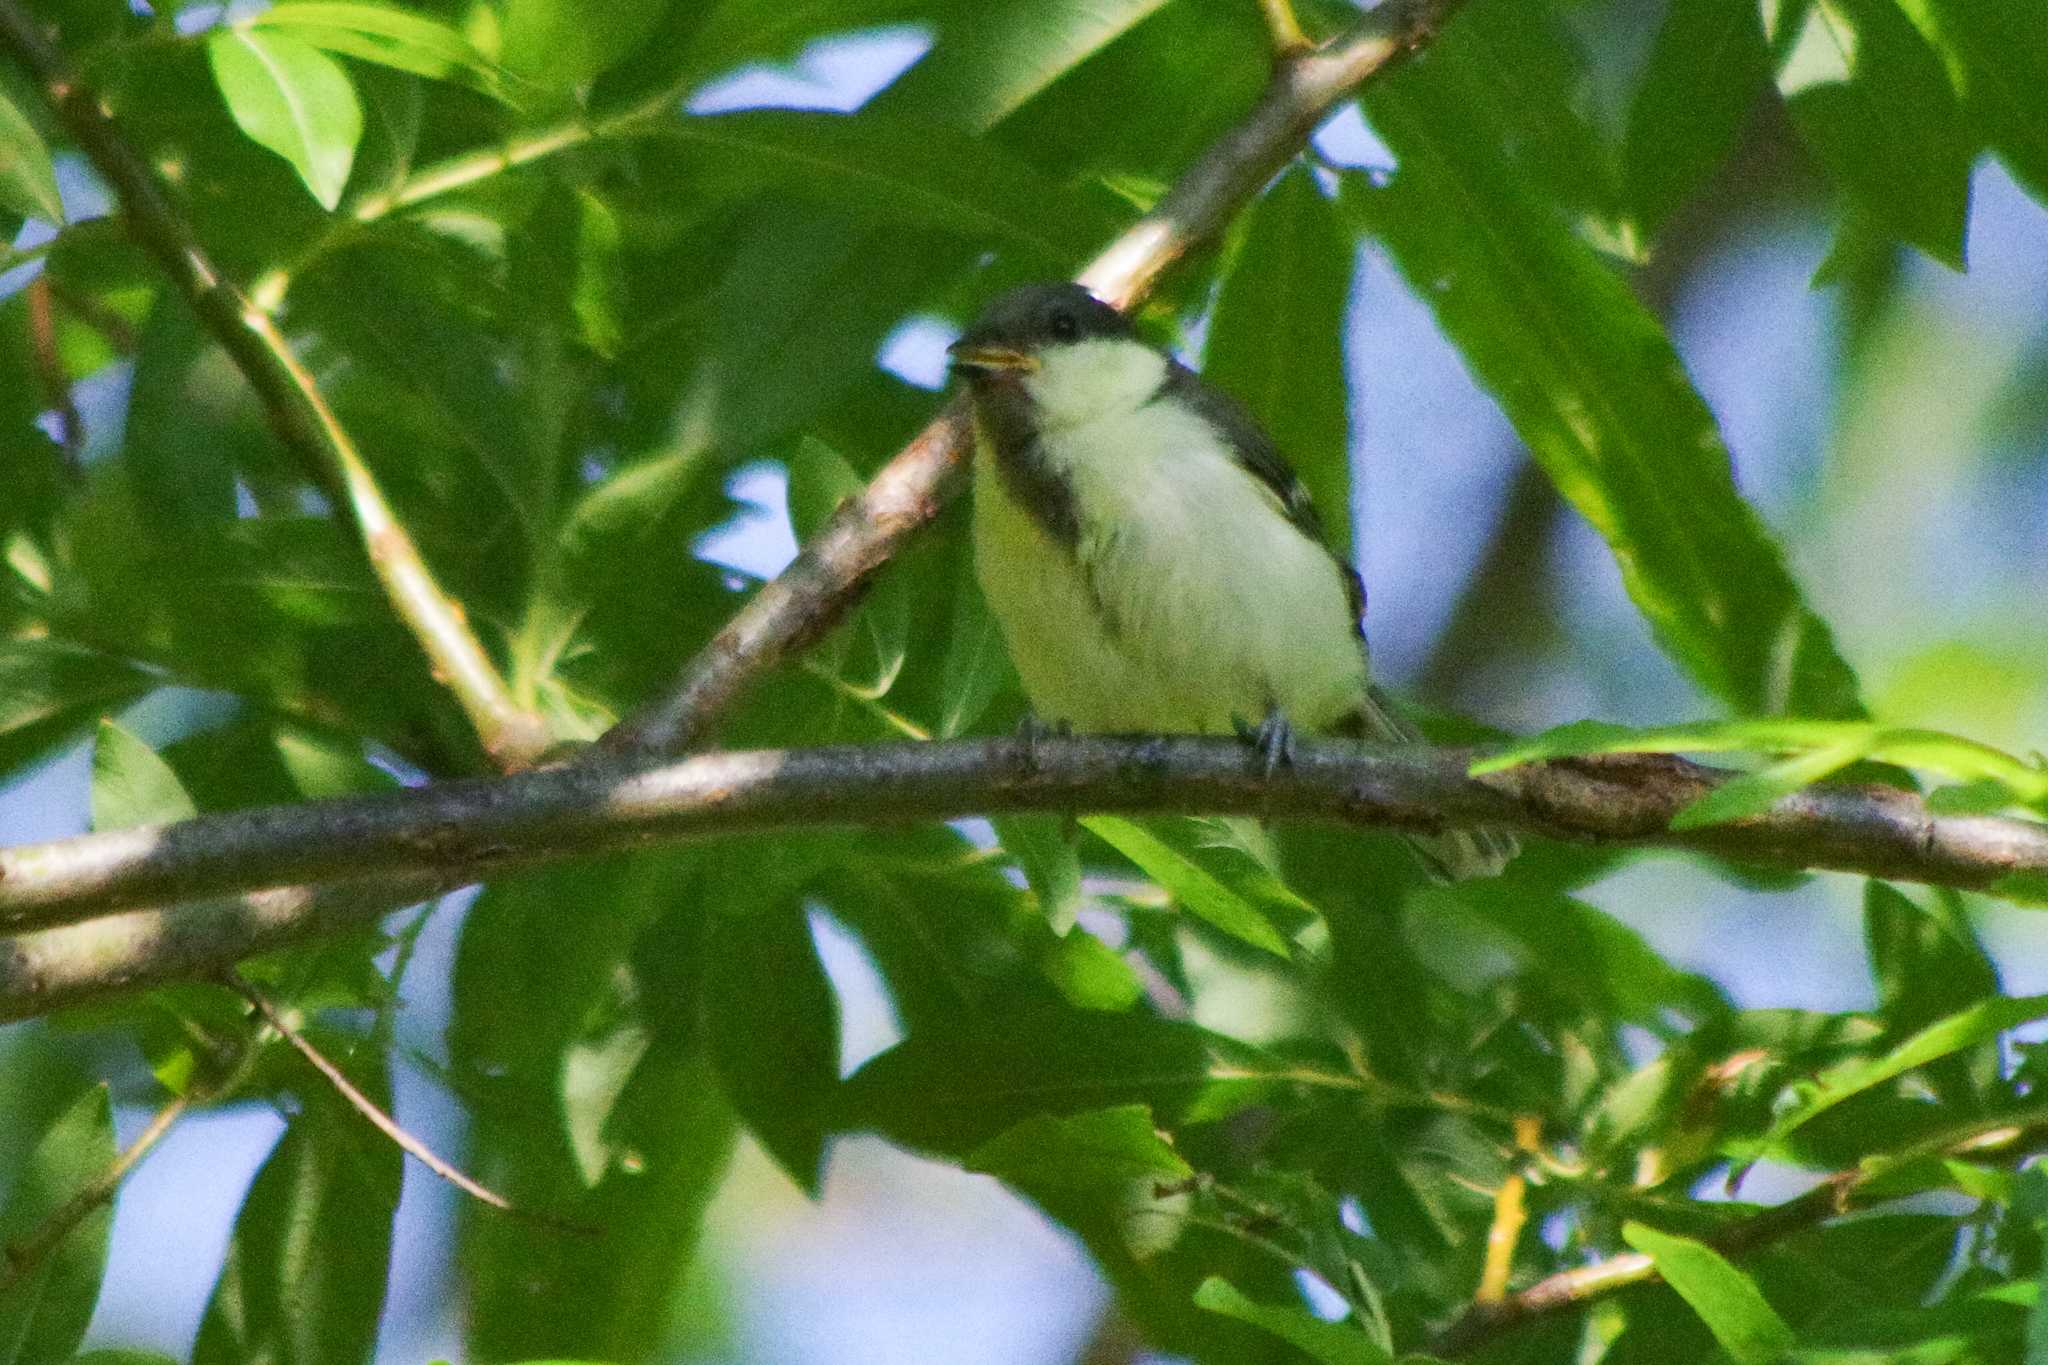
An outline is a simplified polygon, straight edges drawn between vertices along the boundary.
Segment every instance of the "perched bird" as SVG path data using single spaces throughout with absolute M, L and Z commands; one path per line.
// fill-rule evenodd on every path
M 1093 732 L 1236 732 L 1259 742 L 1271 762 L 1284 758 L 1291 727 L 1313 733 L 1403 742 L 1420 740 L 1369 681 L 1360 576 L 1330 550 L 1307 492 L 1265 431 L 1241 406 L 1174 359 L 1139 339 L 1125 316 L 1075 284 L 1026 285 L 999 297 L 950 349 L 952 369 L 967 383 L 975 411 L 974 536 L 978 576 L 1036 714 L 1045 721 Z M 1483 829 L 1409 837 L 1431 872 L 1446 878 L 1492 875 L 1514 854 L 1511 838 Z

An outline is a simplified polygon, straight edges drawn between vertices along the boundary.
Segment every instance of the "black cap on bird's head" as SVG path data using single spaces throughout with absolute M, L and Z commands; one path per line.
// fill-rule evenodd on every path
M 996 298 L 948 350 L 953 370 L 966 376 L 1037 368 L 1037 353 L 1046 348 L 1097 339 L 1134 337 L 1131 320 L 1078 284 L 1064 282 L 1021 286 Z

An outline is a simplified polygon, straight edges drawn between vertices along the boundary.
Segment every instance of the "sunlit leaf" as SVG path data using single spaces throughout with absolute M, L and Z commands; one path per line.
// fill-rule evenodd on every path
M 502 94 L 503 76 L 461 32 L 433 18 L 369 0 L 283 0 L 253 17 L 250 28 L 278 30 L 326 51 L 435 79 L 459 78 L 489 93 Z
M 9 98 L 5 90 L 0 90 L 0 206 L 27 216 L 39 217 L 53 224 L 63 222 L 63 212 L 49 151 L 38 131 Z
M 251 139 L 288 160 L 315 199 L 330 211 L 338 205 L 363 129 L 362 109 L 344 70 L 312 45 L 286 33 L 248 28 L 220 30 L 208 40 L 207 51 L 217 83 L 235 121 Z
M 188 818 L 197 813 L 194 804 L 170 766 L 156 752 L 131 733 L 111 721 L 102 721 L 93 754 L 92 807 L 93 829 L 103 831 Z
M 1622 1229 L 1626 1242 L 1651 1257 L 1660 1273 L 1699 1315 L 1737 1365 L 1777 1365 L 1796 1342 L 1791 1329 L 1766 1300 L 1753 1281 L 1718 1252 L 1693 1239 L 1663 1233 L 1633 1221 Z
M 1083 826 L 1127 857 L 1190 912 L 1228 935 L 1283 958 L 1290 956 L 1288 943 L 1262 911 L 1220 878 L 1186 848 L 1178 848 L 1161 837 L 1157 830 L 1120 817 L 1093 816 L 1084 818 Z
M 505 5 L 500 59 L 511 72 L 536 84 L 560 90 L 582 85 L 633 51 L 654 31 L 668 0 L 511 0 Z
M 115 656 L 45 638 L 0 641 L 0 774 L 10 771 L 103 716 L 117 712 L 151 688 L 153 680 L 135 664 Z

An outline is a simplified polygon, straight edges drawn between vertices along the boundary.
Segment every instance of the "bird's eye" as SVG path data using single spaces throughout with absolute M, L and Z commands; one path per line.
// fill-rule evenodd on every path
M 1078 340 L 1080 333 L 1079 319 L 1072 312 L 1062 309 L 1052 313 L 1048 321 L 1048 327 L 1051 335 L 1056 341 L 1067 342 Z

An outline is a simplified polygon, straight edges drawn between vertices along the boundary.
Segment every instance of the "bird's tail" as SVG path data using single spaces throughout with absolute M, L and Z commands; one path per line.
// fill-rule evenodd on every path
M 1498 828 L 1483 828 L 1450 830 L 1435 834 L 1403 834 L 1403 838 L 1432 876 L 1446 882 L 1497 875 L 1520 848 L 1512 834 Z M 1369 688 L 1366 701 L 1358 713 L 1355 725 L 1340 726 L 1340 731 L 1355 738 L 1403 743 L 1426 743 L 1425 736 L 1395 710 L 1388 698 L 1375 686 Z

